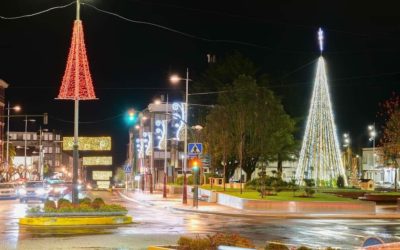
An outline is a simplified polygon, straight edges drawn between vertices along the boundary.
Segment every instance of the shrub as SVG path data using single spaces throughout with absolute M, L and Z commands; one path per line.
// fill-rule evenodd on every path
M 28 212 L 32 213 L 36 213 L 41 212 L 41 211 L 40 207 L 36 206 L 38 207 L 32 207 L 28 209 Z
M 285 244 L 277 242 L 270 242 L 265 248 L 265 250 L 289 250 L 289 249 Z
M 337 180 L 336 184 L 337 182 L 337 187 L 340 188 L 344 188 L 345 184 L 344 186 L 345 182 L 344 184 L 344 179 L 342 175 L 339 175 L 337 179 Z
M 87 197 L 86 197 L 82 199 L 79 199 L 79 202 L 80 206 L 81 204 L 85 204 L 89 206 L 91 205 L 91 199 Z
M 202 238 L 198 236 L 197 236 L 194 238 L 192 238 L 183 236 L 179 238 L 178 243 L 178 249 L 181 250 L 200 250 L 211 249 L 211 243 L 209 238 Z
M 92 207 L 97 209 L 105 205 L 105 203 L 103 199 L 101 198 L 95 198 L 92 203 L 91 205 Z
M 193 185 L 193 177 L 192 175 L 188 176 L 187 174 L 187 185 Z M 179 176 L 176 180 L 176 184 L 181 185 L 183 185 L 183 176 Z
M 313 249 L 305 246 L 299 246 L 301 247 L 297 248 L 297 250 L 311 250 Z
M 90 206 L 92 205 L 86 203 L 82 203 L 80 204 L 78 205 L 80 206 L 75 207 L 74 211 L 75 210 L 76 210 L 80 212 L 92 212 L 96 210 Z
M 69 207 L 72 206 L 71 202 L 69 200 L 62 198 L 60 198 L 57 202 L 57 208 Z
M 98 207 L 98 211 L 105 212 L 127 212 L 127 209 L 124 207 L 120 205 L 116 204 L 111 204 L 109 205 L 104 205 L 99 208 Z
M 251 189 L 256 190 L 257 188 L 257 186 L 258 178 L 251 180 L 246 183 L 245 186 L 246 189 Z
M 44 205 L 44 209 L 46 210 L 47 209 L 56 209 L 56 203 L 52 200 L 47 200 Z
M 255 246 L 251 240 L 238 234 L 230 234 L 218 233 L 214 235 L 209 237 L 211 242 L 211 245 L 217 249 L 219 245 L 232 246 L 246 248 L 255 248 Z
M 315 184 L 314 179 L 304 179 L 304 181 L 306 184 L 305 190 L 304 190 L 307 197 L 312 197 L 315 192 L 314 188 Z

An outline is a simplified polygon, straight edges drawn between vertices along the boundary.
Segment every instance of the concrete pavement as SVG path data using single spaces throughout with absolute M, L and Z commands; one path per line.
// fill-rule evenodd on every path
M 376 213 L 372 214 L 338 213 L 339 214 L 313 213 L 314 214 L 306 213 L 272 213 L 267 211 L 247 210 L 237 209 L 220 205 L 216 203 L 211 203 L 203 201 L 199 201 L 199 208 L 193 207 L 193 199 L 188 198 L 188 204 L 182 204 L 182 195 L 170 195 L 166 198 L 162 198 L 162 192 L 156 191 L 151 194 L 149 192 L 135 191 L 122 191 L 117 191 L 121 197 L 128 200 L 142 204 L 142 205 L 167 208 L 171 210 L 195 213 L 210 214 L 230 216 L 241 217 L 264 217 L 277 218 L 300 219 L 400 219 L 400 213 L 398 213 L 395 206 L 377 206 Z

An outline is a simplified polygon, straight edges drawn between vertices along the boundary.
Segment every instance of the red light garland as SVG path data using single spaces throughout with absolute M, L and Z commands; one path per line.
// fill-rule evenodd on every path
M 97 99 L 94 90 L 88 62 L 84 40 L 84 36 L 82 22 L 81 20 L 75 20 L 74 23 L 72 40 L 70 48 L 65 72 L 63 78 L 62 83 L 59 94 L 57 99 L 78 100 L 92 100 Z

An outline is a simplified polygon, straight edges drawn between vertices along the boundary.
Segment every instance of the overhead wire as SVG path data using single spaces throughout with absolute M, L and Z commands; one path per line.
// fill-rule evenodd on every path
M 36 16 L 44 13 L 52 11 L 58 9 L 62 9 L 70 6 L 76 3 L 76 1 L 74 1 L 70 3 L 65 5 L 55 6 L 42 11 L 36 12 L 35 13 L 18 16 L 10 17 L 0 16 L 0 19 L 9 20 L 13 20 L 25 18 Z
M 188 33 L 162 25 L 150 22 L 136 20 L 125 17 L 119 14 L 101 9 L 93 5 L 86 3 L 82 3 L 82 4 L 90 7 L 99 12 L 113 16 L 129 22 L 151 26 L 172 32 L 179 34 L 186 37 L 207 42 L 223 43 L 227 43 L 240 45 L 259 48 L 269 50 L 285 52 L 294 53 L 313 53 L 310 51 L 301 51 L 273 48 L 268 46 L 242 41 L 223 39 L 213 39 L 200 36 Z

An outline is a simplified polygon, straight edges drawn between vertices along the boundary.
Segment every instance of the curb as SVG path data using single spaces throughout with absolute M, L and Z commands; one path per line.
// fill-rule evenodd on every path
M 132 216 L 108 216 L 106 217 L 39 217 L 35 218 L 31 217 L 24 217 L 19 219 L 19 224 L 27 226 L 71 226 L 94 225 L 113 225 L 128 224 L 132 223 Z
M 189 212 L 203 214 L 212 214 L 224 216 L 237 217 L 249 217 L 272 218 L 295 219 L 400 219 L 400 214 L 389 214 L 385 215 L 367 214 L 321 214 L 317 215 L 315 214 L 311 215 L 299 214 L 255 214 L 249 213 L 245 214 L 229 213 L 218 212 L 204 211 L 173 207 L 169 207 L 173 210 L 183 212 Z
M 241 214 L 235 213 L 228 213 L 212 211 L 206 211 L 190 209 L 183 208 L 171 206 L 167 206 L 163 207 L 174 211 L 183 212 L 188 212 L 202 214 L 211 214 L 224 216 L 237 217 L 245 217 L 268 218 L 295 219 L 400 219 L 400 214 L 310 214 L 312 215 L 304 214 L 263 214 L 245 213 Z M 142 201 L 131 198 L 125 195 L 118 191 L 121 196 L 126 199 L 143 205 L 150 206 L 156 206 L 149 202 Z

